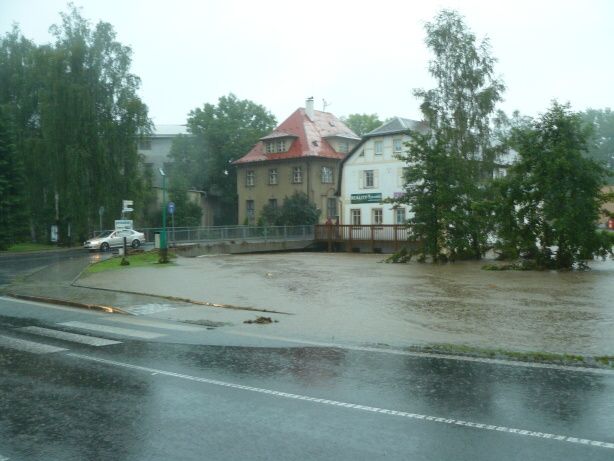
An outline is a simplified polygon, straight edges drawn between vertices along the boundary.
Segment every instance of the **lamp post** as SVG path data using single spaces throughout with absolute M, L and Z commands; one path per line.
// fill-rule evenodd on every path
M 159 263 L 168 263 L 167 231 L 166 230 L 166 175 L 164 171 L 160 167 L 159 172 L 162 177 L 162 190 L 163 194 L 162 199 L 162 232 L 160 238 L 160 254 Z

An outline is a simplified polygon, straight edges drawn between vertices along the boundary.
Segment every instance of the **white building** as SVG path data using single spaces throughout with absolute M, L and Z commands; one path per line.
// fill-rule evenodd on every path
M 404 142 L 409 141 L 408 130 L 424 129 L 424 125 L 417 121 L 396 117 L 363 136 L 361 141 L 348 155 L 341 164 L 341 173 L 339 192 L 340 224 L 365 225 L 376 224 L 404 224 L 409 217 L 409 208 L 404 205 L 395 206 L 391 203 L 382 203 L 387 199 L 392 199 L 404 195 L 404 174 L 405 162 L 395 157 L 405 151 Z

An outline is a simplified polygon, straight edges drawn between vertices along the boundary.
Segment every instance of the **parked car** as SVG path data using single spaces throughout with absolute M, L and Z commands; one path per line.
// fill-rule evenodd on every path
M 95 237 L 84 242 L 83 246 L 85 249 L 92 250 L 109 251 L 110 248 L 119 247 L 123 246 L 123 240 L 125 236 L 127 240 L 127 245 L 129 245 L 133 248 L 137 248 L 146 241 L 144 233 L 129 229 L 122 229 L 124 230 L 107 231 Z

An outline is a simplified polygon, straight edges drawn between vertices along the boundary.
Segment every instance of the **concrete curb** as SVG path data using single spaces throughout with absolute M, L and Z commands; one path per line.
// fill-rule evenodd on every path
M 202 306 L 220 308 L 234 310 L 240 310 L 254 312 L 271 313 L 285 315 L 294 315 L 296 314 L 281 311 L 262 309 L 252 307 L 238 306 L 223 304 L 213 303 L 205 301 L 199 301 L 186 298 L 172 296 L 160 295 L 155 294 L 113 289 L 96 287 L 92 287 L 73 283 L 70 285 L 78 288 L 82 288 L 123 294 L 143 296 L 153 297 L 170 301 L 181 302 Z
M 133 315 L 125 311 L 123 309 L 111 306 L 106 306 L 95 304 L 90 304 L 67 300 L 21 294 L 8 292 L 4 295 L 17 299 L 45 303 L 50 304 L 67 306 L 99 311 L 109 313 L 114 313 L 126 315 Z

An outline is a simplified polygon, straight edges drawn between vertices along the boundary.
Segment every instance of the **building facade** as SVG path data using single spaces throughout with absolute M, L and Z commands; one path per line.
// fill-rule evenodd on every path
M 299 108 L 272 132 L 262 138 L 245 156 L 234 162 L 237 169 L 237 189 L 239 205 L 239 224 L 256 224 L 264 205 L 281 206 L 285 198 L 291 196 L 296 192 L 304 192 L 320 211 L 320 222 L 337 219 L 339 212 L 336 194 L 340 163 L 361 139 L 332 114 L 314 110 L 313 99 L 308 99 L 305 108 Z
M 405 151 L 404 143 L 409 140 L 408 130 L 424 130 L 425 126 L 421 122 L 395 117 L 364 136 L 361 141 L 342 162 L 338 192 L 341 223 L 355 225 L 400 224 L 406 224 L 410 211 L 407 205 L 396 205 L 385 203 L 385 199 L 394 199 L 402 196 L 404 192 L 404 174 L 405 162 L 396 157 Z

